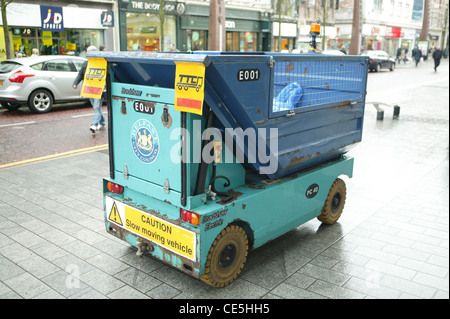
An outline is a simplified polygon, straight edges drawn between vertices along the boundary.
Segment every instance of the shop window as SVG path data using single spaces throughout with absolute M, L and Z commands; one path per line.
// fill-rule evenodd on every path
M 196 50 L 207 50 L 207 31 L 199 30 L 187 30 L 187 50 L 195 51 Z
M 145 51 L 168 51 L 169 49 L 170 43 L 176 43 L 176 20 L 174 16 L 167 15 L 165 16 L 164 31 L 164 41 L 160 45 L 160 40 L 161 34 L 159 16 L 154 14 L 146 13 L 127 13 L 126 16 L 127 44 L 127 50 L 132 51 L 138 50 Z
M 66 30 L 67 34 L 67 42 L 64 46 L 64 54 L 80 56 L 86 56 L 86 50 L 89 46 L 93 45 L 98 48 L 102 44 L 101 39 L 101 35 L 100 30 L 88 30 L 72 29 L 70 30 Z
M 36 30 L 33 28 L 10 28 L 12 34 L 13 50 L 15 54 L 20 53 L 24 56 L 30 56 L 32 48 L 37 47 L 36 34 Z
M 235 52 L 253 52 L 257 51 L 257 34 L 254 32 L 226 32 L 226 51 Z

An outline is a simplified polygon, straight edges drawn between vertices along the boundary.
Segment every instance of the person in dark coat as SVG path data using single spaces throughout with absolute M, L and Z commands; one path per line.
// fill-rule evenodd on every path
M 420 50 L 417 45 L 413 50 L 412 53 L 412 55 L 415 61 L 416 65 L 416 68 L 422 56 L 421 50 Z
M 434 51 L 432 55 L 432 58 L 433 56 L 435 66 L 434 67 L 435 72 L 437 72 L 437 67 L 439 66 L 440 62 L 441 59 L 443 54 L 442 55 L 442 50 L 438 46 Z
M 400 65 L 402 53 L 402 49 L 399 47 L 397 50 L 396 56 L 396 60 Z

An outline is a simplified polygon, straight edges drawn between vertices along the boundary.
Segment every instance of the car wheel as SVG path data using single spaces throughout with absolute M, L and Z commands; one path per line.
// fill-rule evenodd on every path
M 378 72 L 381 70 L 381 66 L 382 65 L 378 64 L 377 63 L 375 71 Z
M 21 105 L 20 104 L 16 104 L 8 102 L 2 102 L 0 103 L 1 107 L 2 107 L 11 111 L 14 111 L 20 108 Z
M 390 69 L 390 71 L 394 71 L 395 67 L 395 63 L 392 63 Z
M 28 106 L 33 113 L 44 113 L 48 112 L 52 108 L 53 102 L 53 98 L 51 94 L 48 90 L 42 89 L 38 89 L 31 94 L 28 101 Z

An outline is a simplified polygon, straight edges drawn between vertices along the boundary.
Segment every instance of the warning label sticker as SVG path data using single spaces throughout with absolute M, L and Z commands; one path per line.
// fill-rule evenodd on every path
M 196 261 L 196 233 L 180 227 L 154 216 L 120 202 L 109 197 L 105 197 L 108 220 L 135 234 L 144 237 L 149 240 L 191 260 Z
M 110 220 L 121 226 L 123 226 L 123 224 L 117 209 L 115 202 L 114 202 L 108 217 L 109 219 Z

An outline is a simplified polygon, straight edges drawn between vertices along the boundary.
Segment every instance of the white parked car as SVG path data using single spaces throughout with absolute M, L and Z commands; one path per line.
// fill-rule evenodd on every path
M 86 60 L 85 58 L 69 56 L 37 56 L 5 60 L 0 63 L 0 103 L 2 107 L 12 110 L 18 109 L 21 105 L 27 105 L 33 113 L 44 113 L 50 111 L 54 103 L 58 103 L 75 101 L 88 100 L 80 97 L 81 85 L 75 90 L 72 86 L 73 82 L 83 64 Z
M 341 56 L 347 55 L 340 50 L 332 49 L 328 49 L 323 51 L 322 50 L 322 54 L 331 55 L 343 55 Z

